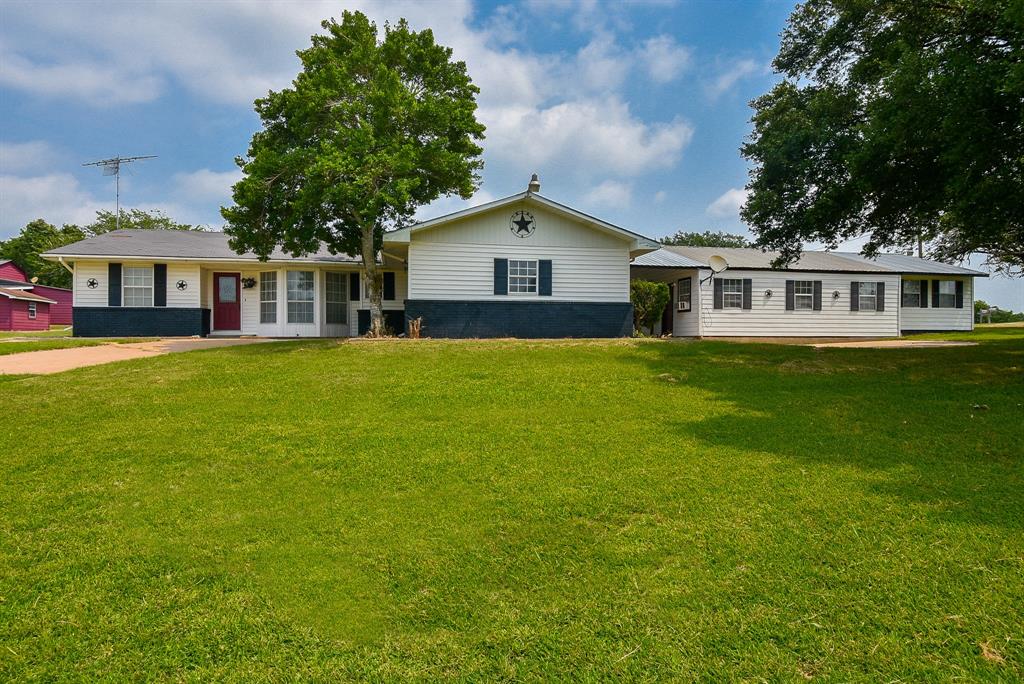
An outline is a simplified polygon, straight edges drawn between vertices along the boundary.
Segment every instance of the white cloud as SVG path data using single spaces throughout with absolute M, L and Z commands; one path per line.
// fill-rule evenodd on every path
M 662 203 L 667 197 L 667 192 L 660 190 L 655 193 L 653 198 L 656 203 Z
M 740 80 L 754 74 L 765 72 L 765 67 L 750 59 L 742 59 L 733 63 L 724 71 L 717 76 L 706 88 L 709 96 L 713 99 L 720 97 L 735 86 Z
M 221 204 L 227 204 L 231 199 L 231 187 L 243 177 L 240 169 L 219 172 L 208 169 L 201 169 L 193 172 L 175 174 L 172 179 L 175 194 L 193 201 L 209 201 Z
M 667 83 L 677 78 L 684 69 L 689 66 L 692 54 L 690 49 L 679 44 L 670 36 L 663 35 L 646 40 L 640 51 L 640 58 L 646 65 L 649 76 L 657 83 Z
M 8 237 L 17 233 L 27 223 L 40 217 L 56 226 L 65 223 L 86 223 L 95 219 L 95 212 L 100 209 L 112 209 L 112 202 L 101 203 L 81 187 L 75 177 L 65 172 L 34 176 L 0 175 L 0 238 Z
M 679 119 L 667 123 L 647 124 L 632 115 L 627 104 L 613 96 L 603 101 L 583 100 L 562 103 L 546 108 L 510 107 L 480 112 L 491 134 L 488 154 L 519 164 L 523 175 L 532 169 L 556 165 L 577 176 L 585 178 L 601 174 L 624 176 L 636 175 L 673 166 L 693 135 L 693 127 Z
M 15 88 L 50 97 L 81 99 L 94 106 L 110 106 L 151 101 L 159 95 L 163 87 L 162 79 L 157 76 L 133 73 L 110 64 L 102 64 L 78 59 L 54 63 L 34 62 L 20 55 L 8 52 L 0 54 L 0 85 Z
M 712 202 L 706 209 L 706 213 L 712 216 L 722 218 L 738 218 L 739 212 L 746 200 L 748 194 L 745 189 L 734 188 L 728 190 Z
M 585 205 L 603 208 L 621 208 L 626 207 L 630 204 L 632 197 L 632 184 L 613 180 L 605 180 L 583 195 L 582 201 Z
M 59 162 L 63 156 L 48 142 L 40 140 L 21 142 L 0 141 L 0 174 L 22 173 L 49 169 Z

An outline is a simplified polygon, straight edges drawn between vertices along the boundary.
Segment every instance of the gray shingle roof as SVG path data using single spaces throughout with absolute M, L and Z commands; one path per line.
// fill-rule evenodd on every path
M 875 259 L 869 259 L 856 253 L 836 252 L 804 251 L 798 260 L 782 270 L 793 271 L 845 272 L 858 273 L 913 273 L 922 274 L 987 276 L 985 273 L 947 264 L 905 255 L 891 254 L 880 255 Z M 632 265 L 681 268 L 708 267 L 709 258 L 715 255 L 724 257 L 732 269 L 772 269 L 772 261 L 779 256 L 777 252 L 765 252 L 755 248 L 733 248 L 666 246 L 656 251 L 640 256 L 633 260 Z
M 172 259 L 191 259 L 213 261 L 259 261 L 254 253 L 237 254 L 228 245 L 228 235 L 218 231 L 194 231 L 126 229 L 103 234 L 48 251 L 41 256 L 145 258 Z M 322 247 L 317 253 L 295 258 L 277 248 L 268 258 L 273 261 L 285 261 L 340 263 L 361 262 L 361 257 L 344 254 L 332 254 Z
M 970 275 L 987 277 L 987 273 L 941 262 L 916 257 L 902 254 L 881 254 L 874 258 L 870 259 L 858 253 L 848 252 L 836 252 L 836 254 L 859 263 L 875 264 L 888 270 L 904 273 L 914 273 L 934 275 Z

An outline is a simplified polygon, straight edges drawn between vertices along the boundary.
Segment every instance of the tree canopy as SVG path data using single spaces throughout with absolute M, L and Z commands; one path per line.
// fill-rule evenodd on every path
M 59 264 L 39 258 L 41 253 L 93 236 L 112 231 L 115 227 L 115 212 L 99 210 L 94 221 L 84 226 L 68 224 L 58 228 L 42 219 L 31 221 L 16 235 L 0 243 L 0 258 L 9 259 L 19 266 L 29 278 L 37 277 L 40 284 L 67 288 L 71 288 L 71 274 Z M 159 210 L 150 211 L 133 209 L 121 211 L 121 229 L 151 229 L 202 230 L 204 228 L 176 222 Z
M 727 247 L 742 248 L 751 246 L 751 243 L 745 236 L 721 231 L 711 231 L 697 232 L 677 231 L 675 234 L 661 238 L 660 242 L 666 245 L 700 247 Z
M 931 256 L 944 260 L 959 260 L 974 252 L 986 255 L 993 266 L 1017 274 L 1024 263 L 1024 3 L 1005 0 L 807 0 L 791 14 L 773 68 L 785 77 L 770 92 L 754 101 L 753 134 L 741 153 L 754 164 L 742 217 L 754 228 L 759 246 L 782 251 L 784 261 L 797 257 L 802 240 L 834 246 L 845 239 L 868 235 L 864 252 L 870 255 L 887 248 L 903 249 L 923 240 Z
M 417 208 L 445 194 L 470 198 L 478 186 L 484 127 L 476 120 L 476 87 L 471 81 L 464 62 L 452 60 L 452 49 L 436 44 L 431 30 L 412 31 L 404 19 L 393 25 L 386 24 L 381 38 L 376 25 L 360 12 L 345 12 L 340 23 L 332 19 L 322 23 L 325 34 L 312 36 L 312 47 L 297 52 L 303 67 L 290 88 L 268 94 L 254 104 L 264 126 L 253 137 L 246 157 L 236 160 L 245 175 L 233 188 L 234 206 L 221 208 L 234 250 L 250 250 L 265 259 L 276 246 L 296 256 L 316 251 L 322 245 L 333 253 L 362 254 L 369 294 L 372 332 L 382 332 L 381 279 L 375 260 L 385 229 L 410 223 Z

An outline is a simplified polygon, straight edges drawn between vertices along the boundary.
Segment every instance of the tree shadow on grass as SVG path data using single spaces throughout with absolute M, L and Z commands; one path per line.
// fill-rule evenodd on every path
M 697 345 L 652 344 L 638 357 L 646 363 L 653 382 L 667 383 L 680 390 L 701 389 L 735 410 L 662 422 L 675 435 L 711 447 L 776 455 L 809 466 L 851 467 L 876 476 L 863 479 L 872 493 L 939 510 L 947 519 L 1014 529 L 1024 528 L 1024 348 L 1018 340 L 999 340 L 972 347 L 933 349 L 837 349 L 705 342 Z

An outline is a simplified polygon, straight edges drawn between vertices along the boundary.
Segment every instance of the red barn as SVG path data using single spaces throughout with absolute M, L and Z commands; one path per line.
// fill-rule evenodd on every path
M 55 302 L 23 289 L 9 289 L 0 287 L 0 330 L 7 331 L 44 331 L 49 329 L 51 323 L 50 308 Z
M 14 309 L 24 309 L 23 314 L 12 318 L 0 310 L 0 330 L 37 330 L 46 329 L 51 325 L 72 325 L 72 305 L 73 295 L 72 290 L 42 285 L 30 282 L 22 269 L 10 260 L 0 260 L 0 289 L 33 294 L 36 299 L 12 299 L 6 296 L 0 296 L 0 308 L 7 310 L 11 302 L 19 301 L 23 304 L 14 305 Z M 36 318 L 28 318 L 27 302 L 36 301 Z M 42 328 L 38 323 L 41 308 L 47 308 L 47 323 Z M 11 327 L 17 325 L 29 327 Z

